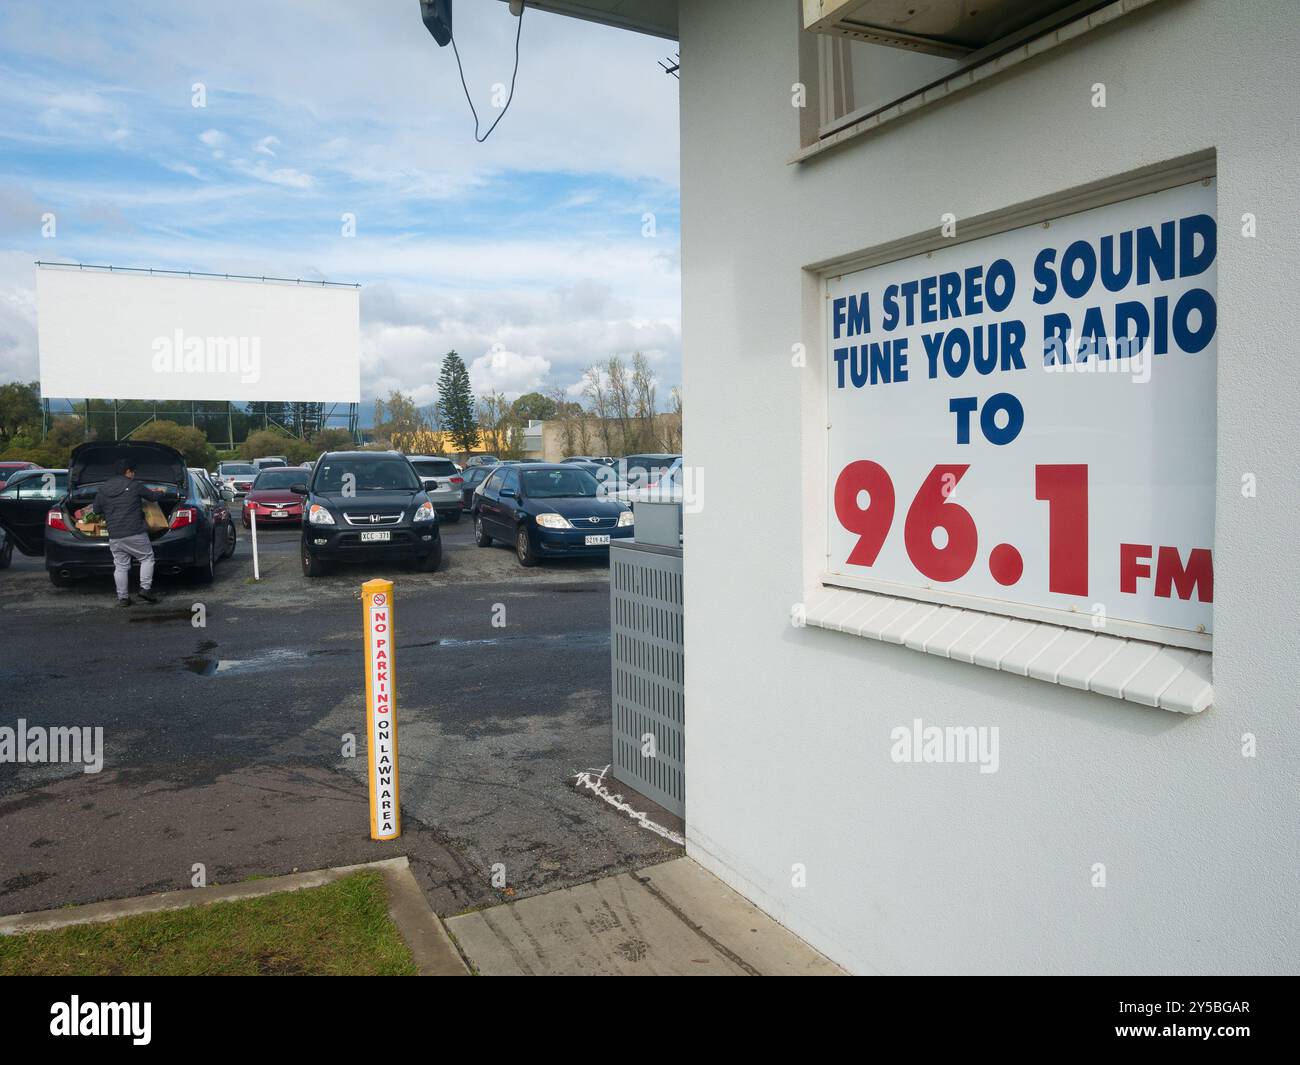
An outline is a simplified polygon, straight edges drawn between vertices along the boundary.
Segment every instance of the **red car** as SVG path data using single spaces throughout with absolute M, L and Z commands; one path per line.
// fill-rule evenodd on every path
M 23 470 L 40 468 L 35 463 L 27 461 L 6 461 L 0 463 L 0 488 L 4 487 L 8 479 L 16 472 Z
M 264 470 L 258 474 L 244 500 L 242 518 L 245 528 L 251 527 L 250 515 L 255 512 L 258 526 L 291 524 L 301 525 L 303 497 L 290 491 L 292 485 L 305 483 L 310 479 L 311 471 L 304 467 L 276 467 Z

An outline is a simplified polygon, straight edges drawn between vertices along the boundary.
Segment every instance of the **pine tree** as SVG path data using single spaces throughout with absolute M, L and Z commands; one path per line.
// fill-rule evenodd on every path
M 463 452 L 472 451 L 477 443 L 478 429 L 474 399 L 468 371 L 461 357 L 453 350 L 444 357 L 438 381 L 437 414 L 442 429 L 449 433 L 456 448 Z

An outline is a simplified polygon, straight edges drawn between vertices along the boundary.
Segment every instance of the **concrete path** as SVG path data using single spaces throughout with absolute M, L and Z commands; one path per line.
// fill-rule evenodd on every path
M 843 971 L 687 857 L 680 858 L 627 874 L 620 874 L 452 918 L 444 922 L 462 952 L 480 975 L 844 975 Z

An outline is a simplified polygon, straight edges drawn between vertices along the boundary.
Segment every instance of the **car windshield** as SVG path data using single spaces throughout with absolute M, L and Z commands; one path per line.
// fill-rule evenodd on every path
M 256 468 L 267 469 L 287 466 L 286 461 L 275 459 L 261 459 Z
M 254 474 L 256 471 L 251 465 L 243 464 L 223 464 L 219 471 L 221 475 L 236 475 L 241 476 Z
M 297 483 L 305 483 L 308 477 L 308 472 L 304 469 L 282 468 L 262 472 L 256 479 L 253 486 L 254 490 L 287 489 Z
M 454 464 L 448 459 L 426 459 L 424 460 L 412 460 L 412 465 L 421 476 L 428 477 L 445 477 L 454 475 L 456 471 Z
M 313 487 L 316 492 L 339 493 L 349 489 L 357 492 L 370 491 L 418 491 L 421 485 L 409 462 L 402 458 L 349 456 L 325 459 L 318 463 Z
M 565 497 L 592 498 L 598 495 L 598 486 L 596 480 L 588 473 L 579 467 L 559 469 L 527 470 L 522 471 L 524 495 L 530 498 L 561 498 Z

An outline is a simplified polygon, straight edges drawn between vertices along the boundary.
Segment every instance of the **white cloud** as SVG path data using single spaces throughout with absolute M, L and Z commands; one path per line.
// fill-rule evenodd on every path
M 541 355 L 523 355 L 506 349 L 497 344 L 493 349 L 474 359 L 468 367 L 473 389 L 479 396 L 494 391 L 504 393 L 507 398 L 513 399 L 526 392 L 538 390 L 543 386 L 552 364 Z

